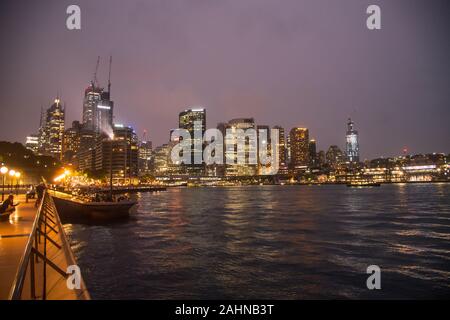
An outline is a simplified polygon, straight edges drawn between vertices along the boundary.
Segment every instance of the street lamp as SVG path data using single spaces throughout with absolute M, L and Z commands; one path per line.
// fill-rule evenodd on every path
M 9 183 L 10 187 L 10 193 L 12 193 L 13 178 L 14 178 L 16 171 L 12 169 L 9 171 L 10 179 L 10 185 Z
M 19 180 L 21 176 L 21 173 L 20 172 L 16 172 L 15 174 L 16 182 L 16 195 L 18 195 L 19 191 L 18 193 L 19 189 Z
M 2 189 L 2 201 L 4 201 L 4 197 L 5 181 L 5 176 L 8 171 L 8 168 L 6 166 L 2 166 L 0 169 L 0 173 L 1 173 L 3 178 Z

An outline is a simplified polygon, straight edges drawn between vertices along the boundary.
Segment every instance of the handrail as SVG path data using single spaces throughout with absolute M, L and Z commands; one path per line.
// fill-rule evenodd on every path
M 42 209 L 45 197 L 47 193 L 45 189 L 43 198 L 40 204 L 34 221 L 32 226 L 32 230 L 28 239 L 27 242 L 24 253 L 21 258 L 18 270 L 15 277 L 10 294 L 9 299 L 20 299 L 26 275 L 29 260 L 30 260 L 31 253 L 33 246 L 33 242 L 35 239 L 37 231 L 37 227 L 42 213 Z
M 22 299 L 24 286 L 27 276 L 29 270 L 30 289 L 31 293 L 30 298 L 47 300 L 47 265 L 61 275 L 61 277 L 67 278 L 68 274 L 47 257 L 47 246 L 51 245 L 59 250 L 63 250 L 67 257 L 68 263 L 75 262 L 74 258 L 65 235 L 55 206 L 52 198 L 46 188 L 43 194 L 42 200 L 39 205 L 37 213 L 33 223 L 30 235 L 27 241 L 24 253 L 21 258 L 19 266 L 10 292 L 9 299 Z M 42 281 L 38 282 L 42 284 L 42 292 L 41 296 L 36 295 L 36 276 L 35 265 L 42 259 L 43 267 Z M 81 278 L 81 296 L 86 299 L 90 299 L 89 295 L 85 287 L 83 280 Z M 48 235 L 53 232 L 59 234 L 60 243 L 58 243 Z M 40 242 L 43 237 L 43 243 Z

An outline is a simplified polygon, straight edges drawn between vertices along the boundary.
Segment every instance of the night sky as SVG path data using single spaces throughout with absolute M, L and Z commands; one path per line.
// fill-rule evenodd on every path
M 169 140 L 169 129 L 177 127 L 177 113 L 190 106 L 204 106 L 207 110 L 207 128 L 215 127 L 218 122 L 240 117 L 254 117 L 258 124 L 280 125 L 289 130 L 296 125 L 310 128 L 310 137 L 318 139 L 318 149 L 327 149 L 331 143 L 344 147 L 347 117 L 351 115 L 359 132 L 362 158 L 398 155 L 406 145 L 411 153 L 450 152 L 450 1 L 410 0 L 370 1 L 264 0 L 164 0 L 132 1 L 115 0 L 25 1 L 2 1 L 0 5 L 0 107 L 1 113 L 0 140 L 25 142 L 25 136 L 38 131 L 40 106 L 49 107 L 58 90 L 66 106 L 66 128 L 74 120 L 81 119 L 83 93 L 93 76 L 97 55 L 102 57 L 99 73 L 100 83 L 106 87 L 109 55 L 113 56 L 112 81 L 112 97 L 115 102 L 115 122 L 134 126 L 140 137 L 145 128 L 155 147 Z M 371 4 L 379 4 L 382 11 L 382 30 L 371 31 L 366 28 L 366 7 Z M 66 30 L 66 7 L 77 3 L 81 8 L 81 31 Z

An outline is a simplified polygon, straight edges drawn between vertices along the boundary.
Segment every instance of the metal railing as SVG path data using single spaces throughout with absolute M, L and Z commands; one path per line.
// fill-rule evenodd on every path
M 52 247 L 58 250 L 64 250 L 69 264 L 75 264 L 75 260 L 72 255 L 71 251 L 60 222 L 57 210 L 50 194 L 45 190 L 36 215 L 29 238 L 26 245 L 25 250 L 20 262 L 13 285 L 11 289 L 9 299 L 24 299 L 24 289 L 26 281 L 30 281 L 29 286 L 30 292 L 29 299 L 39 299 L 46 300 L 48 297 L 48 267 L 57 272 L 63 278 L 67 280 L 68 274 L 50 258 L 48 254 Z M 89 295 L 85 289 L 84 283 L 82 283 L 83 288 L 82 297 L 89 300 Z M 37 267 L 42 265 L 42 273 L 37 273 Z M 52 237 L 52 233 L 56 234 L 60 244 Z M 38 288 L 38 283 L 41 288 Z

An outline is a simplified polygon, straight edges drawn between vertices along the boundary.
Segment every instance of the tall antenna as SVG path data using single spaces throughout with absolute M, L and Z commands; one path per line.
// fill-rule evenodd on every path
M 112 59 L 112 54 L 110 57 L 109 64 L 109 68 L 108 83 L 108 93 L 110 93 L 111 89 L 111 75 Z

